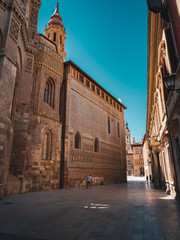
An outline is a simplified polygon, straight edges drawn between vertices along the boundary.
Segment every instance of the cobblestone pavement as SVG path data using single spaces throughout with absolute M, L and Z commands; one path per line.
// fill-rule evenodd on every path
M 66 189 L 47 192 L 30 193 L 5 197 L 0 203 L 0 240 L 62 240 L 71 240 L 75 239 L 80 240 L 114 240 L 118 239 L 123 240 L 151 240 L 156 239 L 161 240 L 169 240 L 180 239 L 180 204 L 162 191 L 153 189 L 151 185 L 146 183 L 141 177 L 136 179 L 130 178 L 130 181 L 126 184 L 95 186 L 90 189 L 83 188 L 73 189 Z

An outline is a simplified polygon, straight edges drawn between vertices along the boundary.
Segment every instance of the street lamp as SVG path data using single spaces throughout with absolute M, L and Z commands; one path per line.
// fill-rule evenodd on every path
M 173 74 L 172 75 L 168 75 L 163 77 L 163 80 L 166 87 L 169 91 L 178 91 L 176 92 L 180 93 L 180 87 L 179 89 L 175 89 L 175 76 L 177 75 Z

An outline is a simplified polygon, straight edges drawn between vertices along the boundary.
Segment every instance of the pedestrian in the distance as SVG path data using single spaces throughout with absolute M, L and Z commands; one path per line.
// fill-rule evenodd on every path
M 146 176 L 146 179 L 148 183 L 148 176 Z
M 92 187 L 90 185 L 91 183 L 91 179 L 92 181 L 91 173 L 87 178 L 87 189 Z
M 150 182 L 152 178 L 150 174 Z

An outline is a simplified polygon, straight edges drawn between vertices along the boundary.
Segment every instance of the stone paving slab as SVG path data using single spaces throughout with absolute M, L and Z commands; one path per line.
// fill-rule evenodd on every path
M 0 240 L 79 240 L 158 240 L 180 240 L 180 203 L 173 199 L 163 191 L 154 189 L 150 183 L 147 184 L 142 178 L 132 179 L 126 184 L 95 186 L 90 189 L 83 188 L 71 189 L 67 189 L 45 192 L 29 193 L 25 194 L 8 196 L 0 201 Z

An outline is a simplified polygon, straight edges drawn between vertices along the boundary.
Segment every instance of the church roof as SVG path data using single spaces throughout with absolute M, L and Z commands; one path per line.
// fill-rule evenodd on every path
M 64 29 L 64 25 L 62 21 L 62 17 L 60 16 L 59 9 L 59 4 L 57 0 L 57 3 L 55 11 L 51 17 L 51 19 L 48 23 L 48 26 L 53 25 L 61 27 Z

